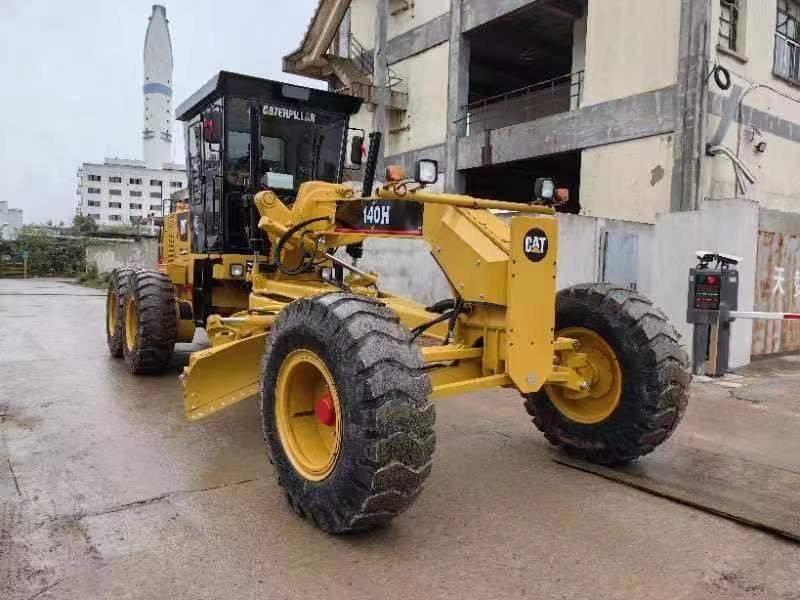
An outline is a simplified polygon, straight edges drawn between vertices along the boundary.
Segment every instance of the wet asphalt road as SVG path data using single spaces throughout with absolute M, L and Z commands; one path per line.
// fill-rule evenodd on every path
M 259 599 L 528 598 L 657 599 L 744 598 L 800 600 L 800 545 L 552 462 L 552 450 L 528 421 L 517 394 L 504 390 L 445 399 L 438 404 L 438 445 L 434 471 L 420 500 L 387 530 L 342 538 L 328 537 L 292 515 L 277 485 L 262 446 L 257 403 L 249 400 L 195 425 L 183 421 L 178 375 L 185 352 L 178 354 L 174 371 L 159 377 L 135 377 L 107 354 L 103 332 L 104 300 L 98 291 L 50 280 L 0 281 L 0 598 L 12 600 L 114 598 Z M 750 456 L 800 472 L 800 375 L 765 380 L 769 402 L 731 396 L 729 389 L 695 384 L 689 412 L 679 432 L 668 442 Z

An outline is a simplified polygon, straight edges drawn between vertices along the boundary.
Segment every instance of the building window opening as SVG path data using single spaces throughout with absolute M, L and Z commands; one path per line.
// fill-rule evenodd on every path
M 467 115 L 467 135 L 529 121 L 579 108 L 583 84 L 583 67 L 585 59 L 586 22 L 579 2 L 560 2 L 558 8 L 551 2 L 536 2 L 486 25 L 467 35 L 470 51 Z
M 777 24 L 775 38 L 774 69 L 775 74 L 796 84 L 800 85 L 800 0 L 778 0 L 777 15 Z
M 723 48 L 735 52 L 739 52 L 739 23 L 740 13 L 739 0 L 720 0 L 719 41 L 719 45 Z

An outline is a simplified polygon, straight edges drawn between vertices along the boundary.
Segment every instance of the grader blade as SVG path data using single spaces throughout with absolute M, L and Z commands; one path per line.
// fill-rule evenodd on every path
M 190 420 L 198 420 L 259 393 L 259 375 L 261 359 L 265 350 L 266 334 L 258 334 L 247 338 L 197 352 L 191 355 L 189 364 L 184 370 L 184 405 L 186 418 Z

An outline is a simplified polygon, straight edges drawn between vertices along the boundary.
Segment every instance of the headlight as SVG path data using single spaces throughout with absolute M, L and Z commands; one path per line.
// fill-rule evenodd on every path
M 415 174 L 415 182 L 422 184 L 434 184 L 438 179 L 438 163 L 436 160 L 428 159 L 421 159 L 416 163 Z
M 241 277 L 244 272 L 244 266 L 241 264 L 232 264 L 230 267 L 230 273 L 231 277 Z
M 534 189 L 534 197 L 538 200 L 552 200 L 555 193 L 555 186 L 553 180 L 546 178 L 539 178 L 535 180 Z

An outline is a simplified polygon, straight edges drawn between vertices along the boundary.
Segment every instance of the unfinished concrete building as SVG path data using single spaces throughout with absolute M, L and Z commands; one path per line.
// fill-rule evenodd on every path
M 285 71 L 327 81 L 330 87 L 366 99 L 356 126 L 386 132 L 385 161 L 411 167 L 419 157 L 438 158 L 445 189 L 504 200 L 528 201 L 536 178 L 548 175 L 570 190 L 570 201 L 561 216 L 560 285 L 601 279 L 635 287 L 655 298 L 677 324 L 685 322 L 686 278 L 697 249 L 710 248 L 742 256 L 739 309 L 800 311 L 800 186 L 793 168 L 800 160 L 800 0 L 496 0 L 321 0 L 298 50 L 284 58 Z M 748 363 L 751 355 L 800 349 L 800 324 L 738 322 L 734 326 L 732 363 Z M 418 289 L 421 296 L 441 294 L 442 285 L 433 282 Z M 407 258 L 418 266 L 420 256 Z

